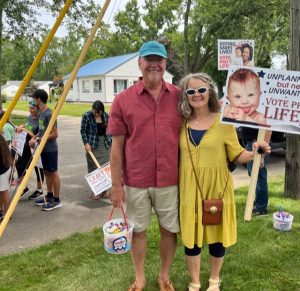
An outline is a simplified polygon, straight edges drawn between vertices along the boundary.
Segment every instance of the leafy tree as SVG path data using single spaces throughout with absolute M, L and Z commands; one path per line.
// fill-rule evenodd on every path
M 182 40 L 176 37 L 176 47 L 180 47 L 179 51 L 185 52 L 182 56 L 186 73 L 200 71 L 204 71 L 211 75 L 217 82 L 221 91 L 225 82 L 226 72 L 217 72 L 217 39 L 254 39 L 256 44 L 255 57 L 257 66 L 269 67 L 271 64 L 271 59 L 272 53 L 286 51 L 287 47 L 288 27 L 288 0 L 257 0 L 251 1 L 239 0 L 226 0 L 222 1 L 214 0 L 209 1 L 201 0 L 196 1 L 188 0 L 182 4 L 184 11 L 184 31 Z
M 3 65 L 2 60 L 3 59 L 2 54 L 3 44 L 4 38 L 7 39 L 17 38 L 23 35 L 27 32 L 32 32 L 36 26 L 36 8 L 47 7 L 47 2 L 44 0 L 1 0 L 0 3 L 0 69 Z M 1 84 L 5 81 L 2 69 L 0 75 L 0 109 L 2 108 L 1 93 Z

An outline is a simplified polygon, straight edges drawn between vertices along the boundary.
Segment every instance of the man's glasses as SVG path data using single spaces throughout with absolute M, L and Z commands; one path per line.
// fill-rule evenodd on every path
M 194 96 L 196 93 L 197 91 L 199 94 L 203 94 L 208 90 L 210 89 L 206 87 L 200 87 L 197 89 L 189 88 L 185 91 L 188 96 Z

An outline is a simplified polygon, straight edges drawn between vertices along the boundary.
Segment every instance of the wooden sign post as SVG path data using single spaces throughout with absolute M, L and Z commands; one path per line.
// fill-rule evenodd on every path
M 245 210 L 244 219 L 246 221 L 251 221 L 252 216 L 253 204 L 255 199 L 255 195 L 257 182 L 258 174 L 260 166 L 261 159 L 261 155 L 256 152 L 255 153 L 251 175 L 249 188 L 247 198 L 246 206 Z M 257 142 L 262 142 L 265 140 L 266 130 L 264 129 L 259 129 L 258 133 Z

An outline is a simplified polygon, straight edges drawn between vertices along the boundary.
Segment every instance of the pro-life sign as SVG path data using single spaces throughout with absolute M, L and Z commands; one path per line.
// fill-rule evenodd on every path
M 300 134 L 300 72 L 294 71 L 282 71 L 255 67 L 253 68 L 239 67 L 231 66 L 228 71 L 222 111 L 222 123 L 238 124 L 242 126 L 257 128 L 265 128 L 276 131 L 298 134 Z
M 219 39 L 218 42 L 218 70 L 227 70 L 231 65 L 242 66 L 247 66 L 254 67 L 254 40 L 231 40 Z
M 19 133 L 15 133 L 14 139 L 13 139 L 12 143 L 12 147 L 16 153 L 20 156 L 22 156 L 24 148 L 24 146 L 26 142 L 27 133 L 26 131 L 22 131 Z
M 98 168 L 92 172 L 85 175 L 85 178 L 92 191 L 94 195 L 98 195 L 105 191 L 106 190 L 112 187 L 110 165 L 109 163 L 106 164 L 102 166 L 103 167 Z

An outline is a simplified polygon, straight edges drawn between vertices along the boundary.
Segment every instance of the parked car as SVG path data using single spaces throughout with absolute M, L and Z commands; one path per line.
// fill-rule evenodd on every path
M 272 150 L 278 149 L 283 148 L 281 149 L 286 149 L 286 134 L 282 132 L 274 131 L 273 130 L 270 143 Z M 242 127 L 238 127 L 236 128 L 239 141 L 242 146 L 244 146 L 242 139 Z

